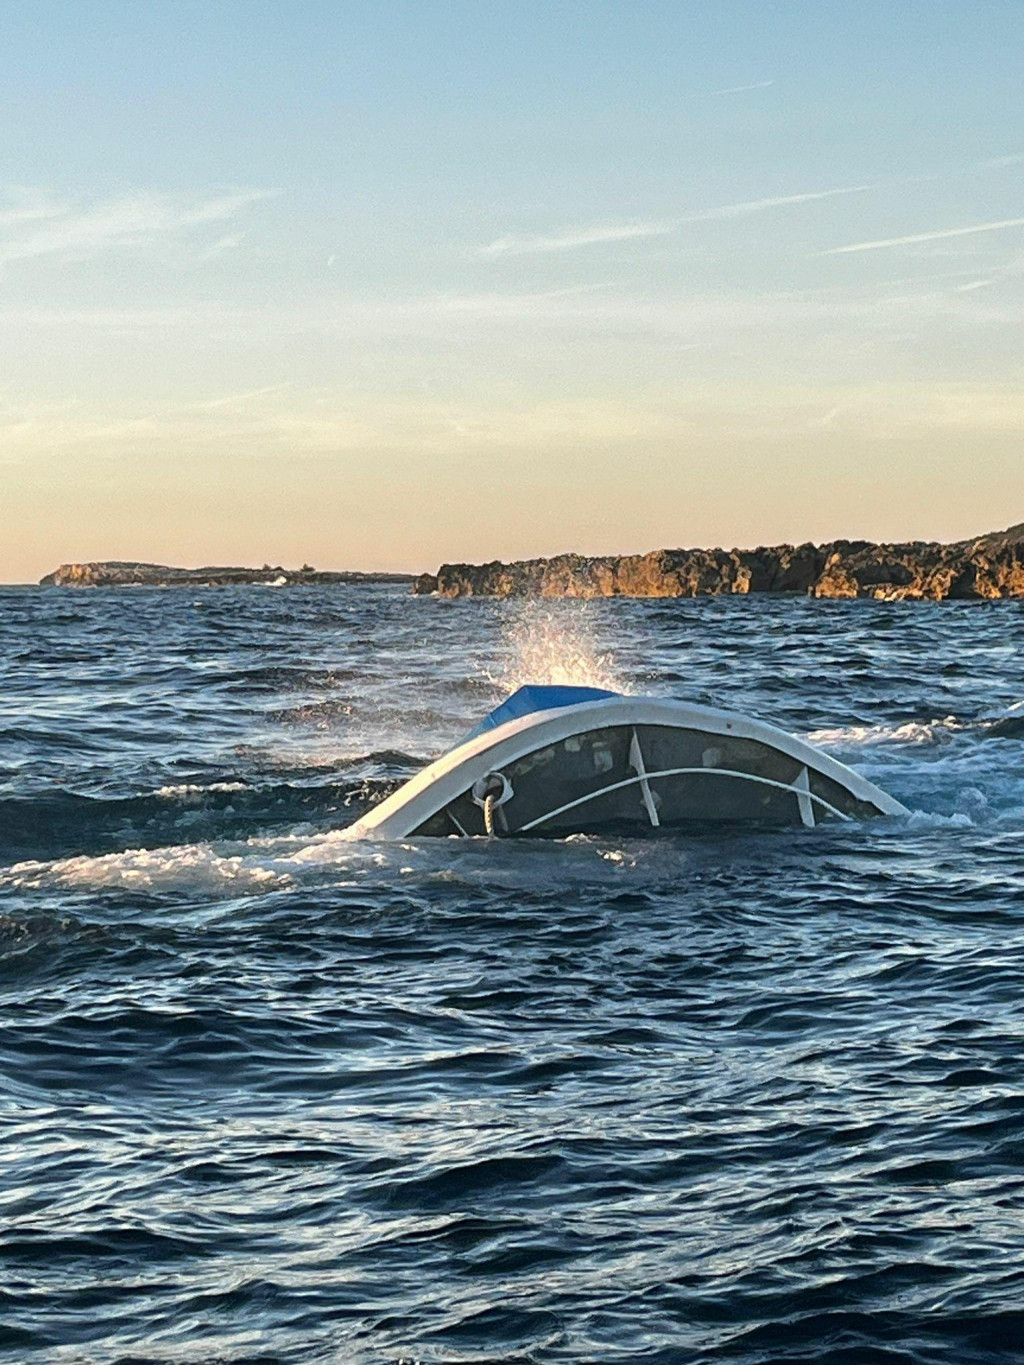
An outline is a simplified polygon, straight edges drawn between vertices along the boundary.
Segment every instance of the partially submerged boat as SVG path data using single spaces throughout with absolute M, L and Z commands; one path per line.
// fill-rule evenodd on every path
M 629 696 L 595 688 L 527 685 L 514 693 L 452 750 L 429 765 L 350 828 L 350 837 L 563 837 L 576 833 L 694 828 L 734 824 L 814 826 L 823 821 L 906 814 L 906 808 L 868 780 L 799 739 L 763 721 L 732 712 L 648 696 Z

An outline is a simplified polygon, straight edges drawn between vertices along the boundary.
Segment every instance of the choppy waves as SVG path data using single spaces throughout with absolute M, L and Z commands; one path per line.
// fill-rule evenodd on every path
M 1024 1190 L 1024 748 L 1019 734 L 1021 613 L 1016 607 L 718 602 L 593 604 L 571 621 L 634 687 L 752 709 L 816 741 L 887 787 L 914 811 L 910 818 L 800 832 L 655 840 L 349 842 L 345 825 L 469 726 L 491 697 L 490 677 L 514 675 L 514 631 L 495 604 L 416 601 L 393 590 L 180 593 L 0 594 L 0 641 L 6 666 L 0 710 L 0 1098 L 7 1177 L 0 1192 L 0 1348 L 13 1358 L 82 1362 L 581 1362 L 988 1362 L 1020 1358 L 1020 1208 Z

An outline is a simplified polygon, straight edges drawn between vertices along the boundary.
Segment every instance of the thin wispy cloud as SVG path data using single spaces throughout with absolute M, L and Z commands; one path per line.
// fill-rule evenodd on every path
M 449 312 L 485 316 L 527 315 L 557 310 L 568 304 L 570 312 L 574 301 L 580 301 L 585 305 L 594 295 L 602 295 L 614 286 L 606 282 L 596 282 L 589 284 L 570 286 L 552 290 L 439 296 L 438 306 Z
M 8 228 L 41 221 L 58 215 L 60 210 L 36 191 L 21 188 L 8 191 L 4 197 L 7 202 L 0 205 L 0 232 Z
M 240 211 L 254 204 L 276 196 L 280 192 L 275 190 L 246 190 L 218 196 L 199 204 L 181 216 L 182 225 L 196 225 L 223 221 L 234 216 Z
M 209 226 L 227 221 L 243 210 L 275 195 L 277 190 L 244 190 L 205 198 L 147 192 L 138 192 L 84 205 L 37 197 L 0 214 L 0 265 L 47 256 L 60 256 L 79 259 L 109 250 L 131 248 L 178 235 L 191 236 Z
M 287 382 L 271 385 L 228 395 L 192 405 L 192 410 L 212 410 L 221 408 L 236 407 L 267 396 L 283 392 L 293 387 L 291 380 Z
M 695 211 L 670 219 L 632 220 L 616 224 L 605 223 L 571 228 L 559 233 L 528 236 L 506 235 L 480 248 L 478 253 L 486 258 L 570 251 L 591 246 L 665 236 L 688 224 L 739 218 L 774 208 L 833 198 L 863 192 L 872 186 L 856 185 L 738 202 Z
M 819 254 L 826 255 L 847 254 L 879 250 L 1011 229 L 1024 226 L 1024 218 L 1013 218 L 958 228 L 937 230 L 891 238 L 854 243 L 829 249 Z
M 673 232 L 678 225 L 676 221 L 649 220 L 610 224 L 603 224 L 567 229 L 560 233 L 531 236 L 506 235 L 480 248 L 479 255 L 489 257 L 568 251 L 588 246 L 661 236 Z
M 125 333 L 182 328 L 194 330 L 198 327 L 209 327 L 213 321 L 223 321 L 223 311 L 209 305 L 179 304 L 163 307 L 135 307 L 119 308 L 101 307 L 73 309 L 66 307 L 47 308 L 6 306 L 0 313 L 0 325 L 23 329 L 28 327 L 60 331 L 73 331 L 77 329 L 99 330 Z
M 709 96 L 719 96 L 743 93 L 761 90 L 771 87 L 775 84 L 774 80 L 765 80 L 758 82 L 748 84 L 722 88 L 708 92 Z
M 208 261 L 227 252 L 237 249 L 240 244 L 241 238 L 233 233 L 221 237 L 212 243 L 200 253 L 198 260 L 203 261 Z
M 1007 168 L 1024 162 L 1024 154 L 1010 154 L 987 159 L 977 163 L 976 169 L 998 169 Z
M 678 225 L 695 222 L 722 220 L 747 216 L 773 208 L 821 200 L 863 192 L 873 187 L 864 184 L 852 186 L 832 188 L 824 191 L 805 192 L 791 195 L 744 201 L 688 214 L 676 221 Z

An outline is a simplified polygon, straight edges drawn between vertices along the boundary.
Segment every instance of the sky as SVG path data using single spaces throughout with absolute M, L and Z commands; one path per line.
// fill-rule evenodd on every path
M 30 581 L 72 559 L 137 559 L 176 564 L 310 562 L 321 568 L 430 570 L 440 562 L 836 538 L 960 539 L 1024 520 L 1024 8 L 1020 0 L 714 0 L 473 0 L 225 0 L 5 1 L 0 34 L 0 581 Z

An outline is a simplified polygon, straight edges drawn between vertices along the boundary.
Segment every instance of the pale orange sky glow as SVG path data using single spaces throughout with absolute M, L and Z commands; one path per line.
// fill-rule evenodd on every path
M 830 24 L 807 30 L 795 13 L 753 23 L 750 9 L 595 8 L 592 30 L 558 9 L 500 20 L 473 9 L 459 21 L 440 7 L 409 10 L 409 33 L 360 8 L 302 7 L 285 27 L 260 9 L 242 46 L 226 11 L 202 19 L 203 67 L 173 7 L 161 8 L 143 49 L 102 4 L 68 41 L 75 63 L 61 66 L 29 27 L 9 43 L 12 153 L 0 192 L 2 581 L 33 581 L 65 560 L 108 559 L 421 570 L 449 561 L 852 537 L 958 539 L 1023 520 L 1024 153 L 1006 141 L 1024 99 L 1011 53 L 968 8 L 930 7 L 926 41 L 906 42 L 907 13 L 869 10 L 837 61 Z

